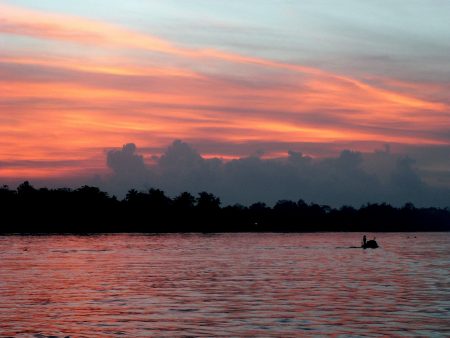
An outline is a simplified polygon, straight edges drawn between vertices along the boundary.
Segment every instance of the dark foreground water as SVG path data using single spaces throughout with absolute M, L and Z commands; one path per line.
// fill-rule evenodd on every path
M 303 336 L 326 335 L 450 336 L 450 233 L 376 234 L 381 249 L 369 250 L 348 247 L 359 245 L 362 233 L 325 234 L 231 234 L 208 235 L 113 235 L 80 237 L 74 236 L 18 236 L 0 237 L 0 336 L 40 337 L 55 336 L 102 336 L 144 337 L 153 336 Z

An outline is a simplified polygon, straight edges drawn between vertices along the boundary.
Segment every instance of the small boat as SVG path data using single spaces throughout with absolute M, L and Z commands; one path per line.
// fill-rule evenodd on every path
M 369 240 L 365 243 L 364 243 L 360 246 L 364 249 L 371 248 L 371 249 L 375 249 L 379 247 L 375 239 L 371 240 Z

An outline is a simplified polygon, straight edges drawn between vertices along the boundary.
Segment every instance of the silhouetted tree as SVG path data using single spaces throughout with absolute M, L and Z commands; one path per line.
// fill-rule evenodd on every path
M 139 194 L 137 190 L 133 189 L 131 189 L 131 191 L 130 189 L 126 195 L 125 200 L 126 201 L 130 203 L 132 203 L 138 200 Z
M 33 195 L 31 194 L 35 194 L 37 190 L 27 181 L 24 182 L 18 186 L 17 191 L 18 195 L 21 197 L 28 197 Z
M 221 202 L 219 198 L 210 193 L 204 192 L 200 192 L 198 197 L 197 200 L 197 208 L 200 210 L 208 211 L 213 210 L 218 210 L 220 207 Z
M 162 190 L 158 189 L 153 189 L 153 188 L 148 191 L 148 201 L 149 205 L 152 209 L 160 211 L 164 211 L 168 209 L 172 202 L 170 198 L 168 198 Z
M 196 218 L 200 225 L 199 230 L 205 232 L 211 232 L 216 230 L 212 226 L 220 223 L 220 206 L 221 202 L 219 198 L 210 193 L 204 192 L 200 192 L 198 195 L 196 207 L 197 216 Z
M 173 200 L 173 205 L 175 209 L 184 211 L 193 209 L 195 206 L 196 201 L 195 197 L 191 194 L 187 192 L 183 192 Z
M 160 189 L 151 189 L 144 191 L 130 190 L 122 201 L 96 187 L 84 186 L 74 190 L 65 188 L 55 189 L 42 188 L 36 189 L 26 180 L 14 190 L 5 185 L 0 187 L 0 205 L 1 215 L 0 232 L 9 233 L 49 232 L 54 233 L 124 232 L 130 232 L 217 231 L 378 231 L 450 231 L 450 209 L 417 208 L 409 202 L 399 209 L 385 203 L 369 203 L 358 209 L 346 205 L 338 209 L 313 203 L 309 204 L 302 200 L 295 202 L 287 200 L 281 200 L 272 208 L 263 203 L 255 203 L 248 207 L 238 204 L 222 207 L 220 199 L 211 193 L 205 192 L 199 193 L 197 198 L 186 191 L 172 200 Z

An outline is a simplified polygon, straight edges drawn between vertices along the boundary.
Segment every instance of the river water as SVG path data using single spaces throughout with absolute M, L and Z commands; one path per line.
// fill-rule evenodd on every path
M 362 233 L 318 233 L 314 234 L 206 234 L 57 236 L 0 236 L 0 336 L 37 337 L 77 337 L 222 336 L 226 337 L 255 336 L 289 337 L 326 335 L 377 336 L 450 336 L 450 233 L 378 233 L 379 250 L 351 248 L 360 244 Z

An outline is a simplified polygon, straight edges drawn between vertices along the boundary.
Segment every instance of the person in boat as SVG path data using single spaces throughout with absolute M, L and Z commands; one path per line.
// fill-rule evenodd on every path
M 365 249 L 367 248 L 371 248 L 374 249 L 379 247 L 377 241 L 376 243 L 375 237 L 371 240 L 367 241 L 366 237 L 364 234 L 363 239 L 362 245 L 361 247 Z

